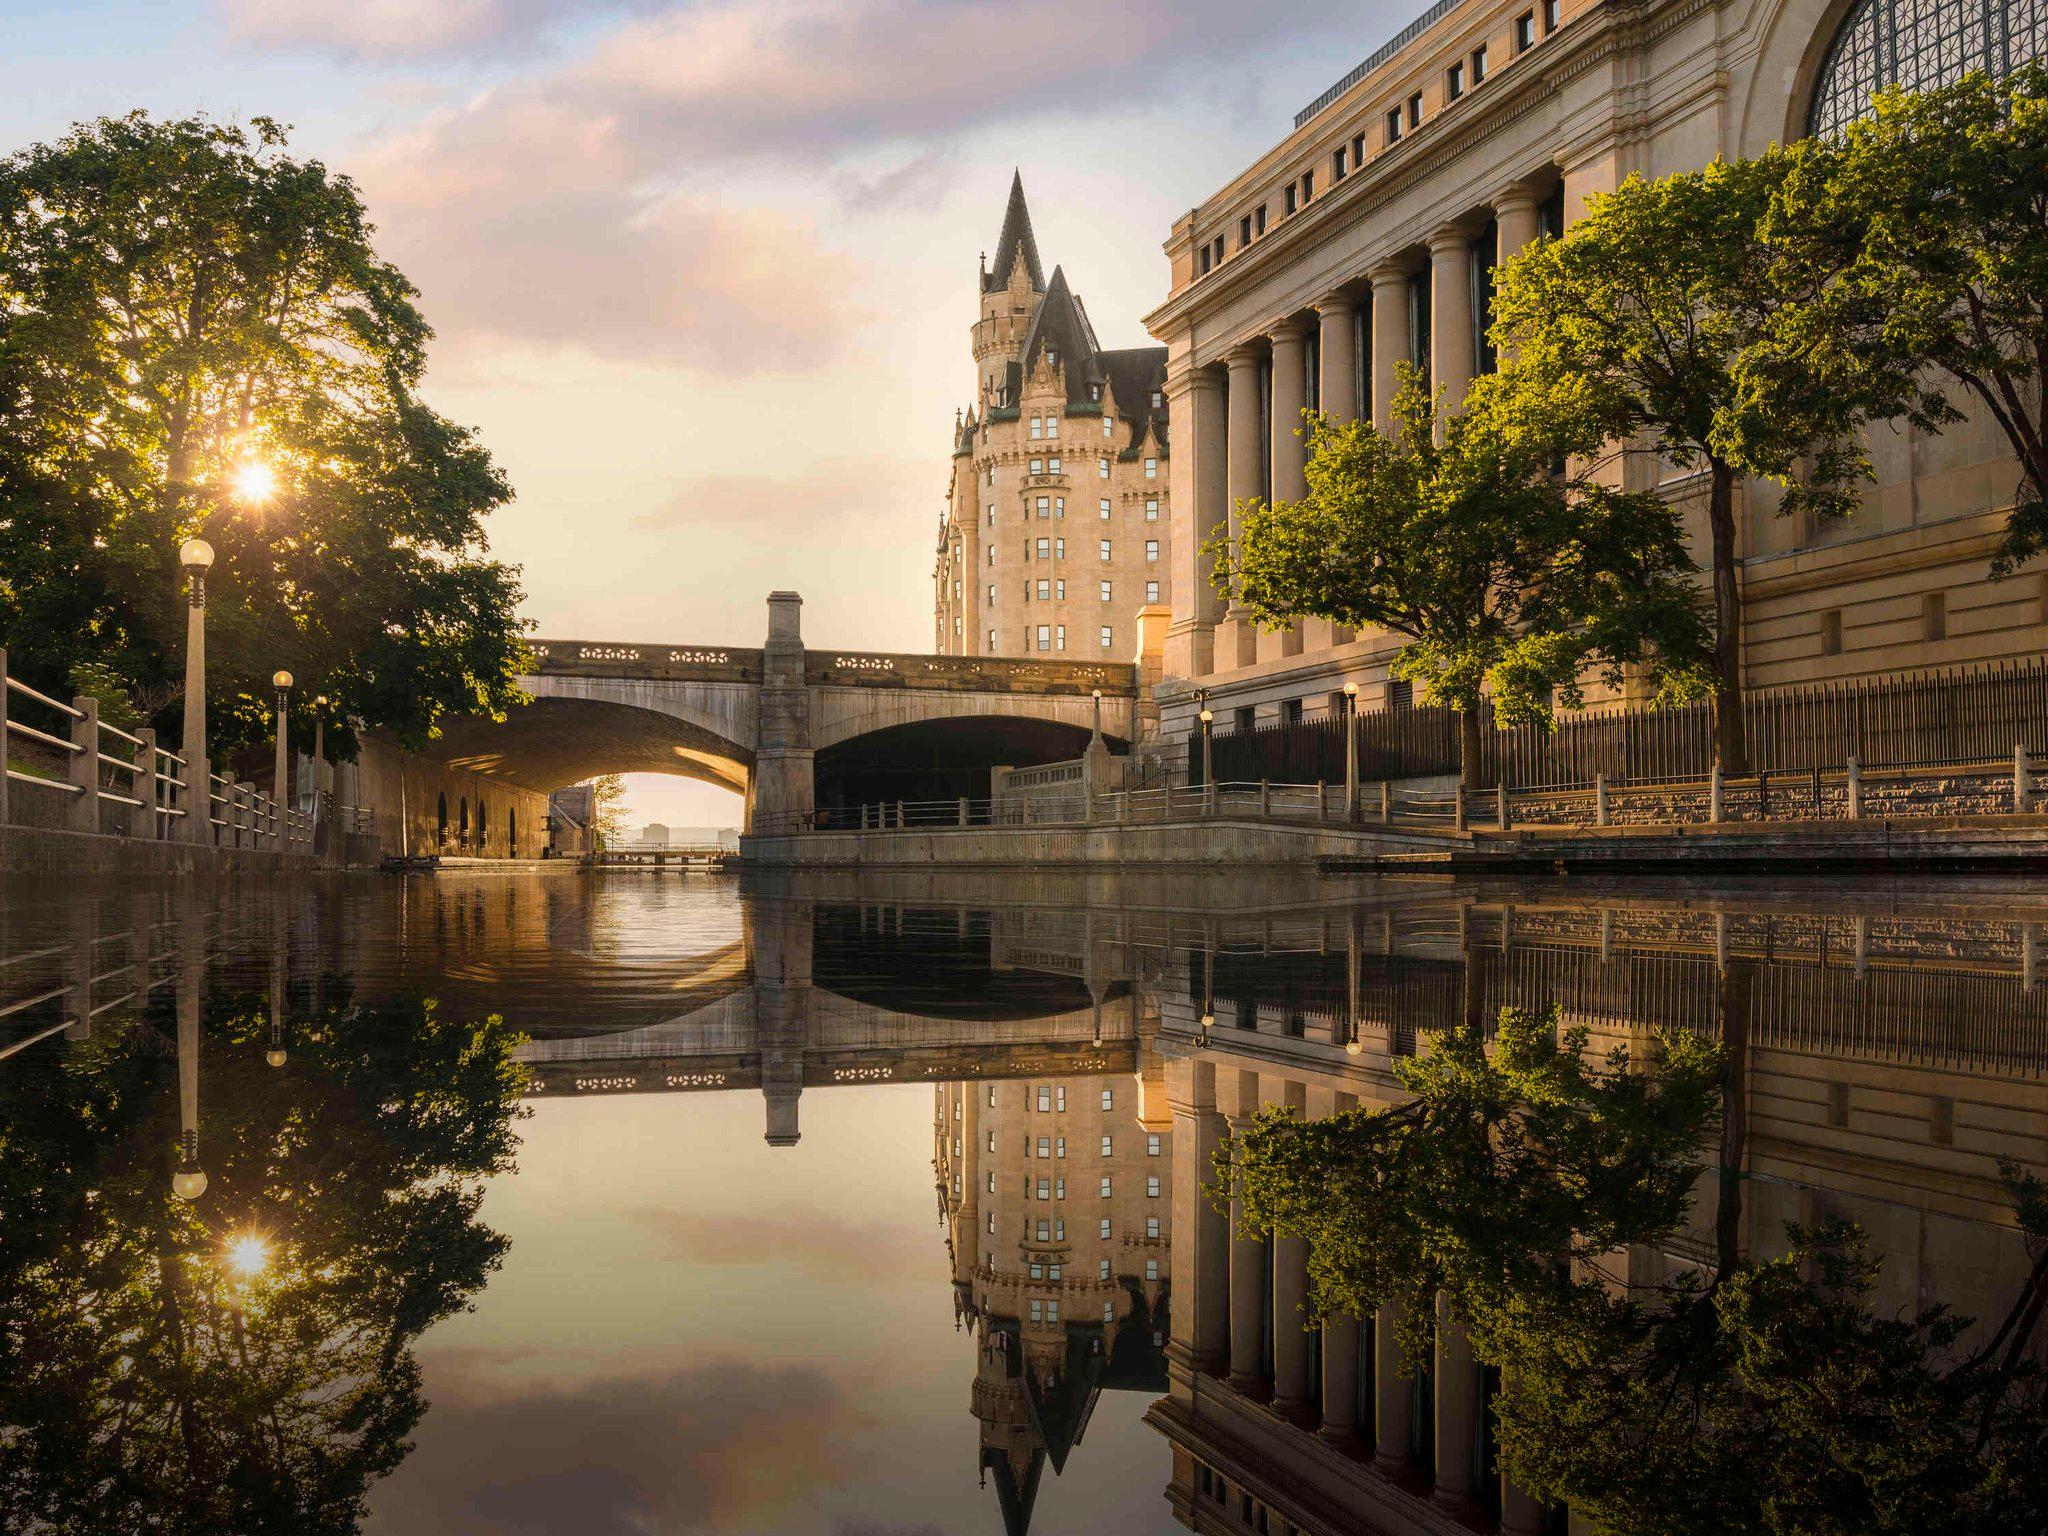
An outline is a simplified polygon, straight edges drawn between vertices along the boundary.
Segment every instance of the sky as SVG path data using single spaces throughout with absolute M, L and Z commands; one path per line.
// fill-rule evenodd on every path
M 510 476 L 518 499 L 491 519 L 492 549 L 524 570 L 525 612 L 545 638 L 758 645 L 770 589 L 799 590 L 811 645 L 928 650 L 931 565 L 947 488 L 952 412 L 971 401 L 976 257 L 994 244 L 1013 167 L 1022 173 L 1044 261 L 1065 266 L 1106 347 L 1145 345 L 1141 316 L 1165 297 L 1170 223 L 1287 133 L 1294 112 L 1410 19 L 1420 3 L 1205 0 L 74 0 L 0 0 L 10 89 L 0 95 L 0 143 L 12 149 L 106 112 L 270 116 L 293 125 L 293 149 L 355 179 L 377 224 L 380 250 L 415 281 L 436 334 L 425 393 L 432 406 L 476 430 Z M 628 813 L 673 824 L 735 824 L 737 797 L 680 779 L 634 779 Z

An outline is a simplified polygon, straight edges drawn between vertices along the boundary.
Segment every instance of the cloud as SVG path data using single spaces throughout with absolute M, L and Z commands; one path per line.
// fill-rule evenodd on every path
M 650 1530 L 773 1529 L 778 1512 L 809 1507 L 817 1493 L 854 1472 L 842 1447 L 862 1418 L 820 1370 L 792 1368 L 768 1370 L 725 1359 L 661 1376 L 518 1394 L 496 1376 L 473 1384 L 474 1395 L 439 1389 L 414 1455 L 378 1495 L 370 1531 L 434 1531 L 443 1536 L 551 1536 L 570 1530 L 589 1536 L 645 1536 Z
M 255 48 L 304 53 L 353 62 L 384 63 L 503 52 L 532 42 L 554 23 L 624 9 L 619 0 L 419 0 L 216 0 L 214 11 L 232 41 Z
M 633 516 L 631 527 L 647 530 L 718 526 L 742 527 L 759 533 L 792 532 L 816 526 L 821 518 L 844 509 L 856 495 L 866 504 L 928 505 L 935 520 L 943 504 L 943 467 L 930 459 L 826 458 L 809 463 L 801 475 L 777 476 L 742 474 L 702 475 L 685 481 L 661 506 Z

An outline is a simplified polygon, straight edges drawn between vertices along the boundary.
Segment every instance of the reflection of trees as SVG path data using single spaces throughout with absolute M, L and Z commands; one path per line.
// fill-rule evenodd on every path
M 1721 1091 L 1741 1082 L 1739 1040 L 1715 1049 L 1678 1035 L 1645 1052 L 1587 1063 L 1585 1030 L 1558 1031 L 1556 1015 L 1506 1010 L 1490 1043 L 1472 1022 L 1436 1036 L 1425 1055 L 1395 1065 L 1412 1098 L 1398 1107 L 1303 1123 L 1269 1110 L 1223 1159 L 1253 1228 L 1309 1238 L 1312 1311 L 1370 1317 L 1385 1302 L 1401 1305 L 1408 1358 L 1425 1358 L 1439 1294 L 1502 1382 L 1495 1404 L 1503 1469 L 1538 1497 L 1566 1500 L 1595 1530 L 1630 1535 L 2039 1532 L 2048 1527 L 2048 1403 L 2041 1361 L 2048 1309 L 2048 1194 L 2017 1166 L 2004 1170 L 2035 1260 L 2006 1317 L 1982 1330 L 1938 1307 L 1894 1317 L 1875 1310 L 1879 1265 L 1854 1227 L 1790 1228 L 1788 1254 L 1754 1261 L 1734 1244 L 1730 1185 L 1741 1178 L 1742 1130 L 1721 1117 Z M 1684 1227 L 1711 1146 L 1719 1189 L 1712 1262 L 1637 1262 L 1671 1246 Z
M 178 1132 L 175 1065 L 158 1016 L 78 1044 L 48 1074 L 0 1074 L 0 1526 L 10 1530 L 342 1533 L 356 1529 L 369 1485 L 399 1464 L 425 1406 L 411 1344 L 430 1324 L 463 1306 L 500 1262 L 507 1243 L 476 1219 L 485 1176 L 511 1167 L 519 1074 L 504 1024 L 444 1020 L 430 1001 L 331 1009 L 294 1025 L 287 1063 L 266 1066 L 267 1022 L 257 1006 L 222 1007 L 206 1035 L 204 1139 L 208 1192 L 194 1204 L 172 1198 L 169 1176 Z M 255 1237 L 269 1260 L 256 1274 L 238 1271 L 231 1244 Z

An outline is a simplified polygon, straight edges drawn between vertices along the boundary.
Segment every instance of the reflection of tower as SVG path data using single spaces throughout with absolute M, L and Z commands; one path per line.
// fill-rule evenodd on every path
M 1057 1475 L 1086 1430 L 1101 1390 L 1121 1388 L 1156 1394 L 1166 1388 L 1162 1349 L 1168 1335 L 1171 1132 L 1142 1107 L 1147 1071 L 1136 1076 L 944 1084 L 937 1089 L 936 1157 L 957 1305 L 974 1334 L 977 1366 L 970 1403 L 980 1424 L 982 1480 L 992 1482 L 1011 1536 L 1026 1531 L 1045 1466 Z
M 813 931 L 811 907 L 807 902 L 748 902 L 746 912 L 755 983 L 756 1026 L 761 1085 L 766 1103 L 766 1141 L 773 1146 L 794 1146 L 800 1138 L 798 1104 L 802 1089 L 812 977 Z

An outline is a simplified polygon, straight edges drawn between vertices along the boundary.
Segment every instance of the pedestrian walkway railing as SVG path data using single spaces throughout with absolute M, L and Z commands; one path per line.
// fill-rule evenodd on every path
M 752 836 L 817 832 L 886 832 L 1026 826 L 1094 826 L 1230 818 L 1446 832 L 1510 832 L 1634 826 L 1997 817 L 2040 813 L 2043 764 L 2019 746 L 2010 760 L 1865 769 L 1853 760 L 1837 768 L 1733 779 L 1711 771 L 1706 777 L 1612 782 L 1599 775 L 1591 783 L 1475 790 L 1437 783 L 1289 783 L 1266 781 L 1102 791 L 984 800 L 891 801 L 756 818 Z
M 150 840 L 195 841 L 225 846 L 311 851 L 313 844 L 313 819 L 246 784 L 209 772 L 203 801 L 191 782 L 190 766 L 183 757 L 158 746 L 152 729 L 131 732 L 100 720 L 97 699 L 80 695 L 67 703 L 35 688 L 8 670 L 6 650 L 0 648 L 0 825 L 24 824 Z M 203 817 L 204 832 L 193 830 L 193 817 Z

